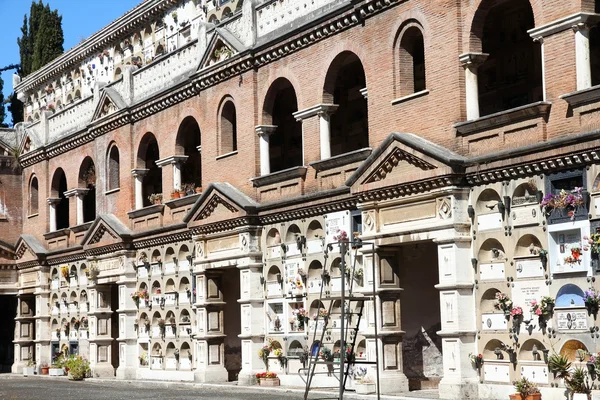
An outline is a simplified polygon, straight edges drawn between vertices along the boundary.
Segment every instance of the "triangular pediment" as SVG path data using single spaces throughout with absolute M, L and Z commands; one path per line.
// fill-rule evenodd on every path
M 254 213 L 258 204 L 239 191 L 231 185 L 227 183 L 211 183 L 196 202 L 184 220 L 189 225 L 207 224 L 244 217 Z
M 362 192 L 394 186 L 417 183 L 455 174 L 461 170 L 465 159 L 461 156 L 413 134 L 394 133 L 387 138 L 355 172 L 346 183 L 351 189 L 352 193 Z
M 104 247 L 122 243 L 131 237 L 132 232 L 113 215 L 111 214 L 99 215 L 88 230 L 81 243 L 84 248 L 97 247 Z
M 18 262 L 37 261 L 48 252 L 35 237 L 31 235 L 21 235 L 16 245 L 15 257 Z
M 199 66 L 199 70 L 219 63 L 228 60 L 245 49 L 245 46 L 232 34 L 225 28 L 215 28 L 208 41 L 205 52 L 201 59 Z
M 98 120 L 115 113 L 126 107 L 125 101 L 121 97 L 118 92 L 111 88 L 106 87 L 103 88 L 96 108 L 92 117 L 92 121 Z

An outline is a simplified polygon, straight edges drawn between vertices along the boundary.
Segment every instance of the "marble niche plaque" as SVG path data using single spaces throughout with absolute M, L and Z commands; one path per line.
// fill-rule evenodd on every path
M 539 224 L 539 214 L 540 212 L 539 207 L 536 203 L 536 205 L 520 207 L 514 207 L 511 211 L 512 226 L 517 227 L 535 225 Z
M 534 259 L 516 259 L 514 260 L 517 278 L 526 278 L 543 277 L 545 272 L 540 259 L 536 258 Z
M 559 331 L 586 330 L 588 329 L 587 312 L 585 309 L 576 309 L 574 310 L 568 310 L 555 311 L 555 314 L 557 323 L 557 327 Z
M 543 296 L 549 296 L 549 289 L 544 280 L 531 280 L 529 281 L 520 281 L 514 282 L 512 292 L 512 299 L 515 307 L 520 306 L 523 310 L 524 319 L 526 320 L 530 319 L 531 315 L 530 309 L 532 300 L 540 301 Z
M 484 281 L 487 280 L 505 280 L 505 267 L 504 263 L 487 263 L 480 265 L 480 280 Z
M 479 215 L 477 219 L 478 230 L 481 231 L 493 230 L 502 228 L 502 215 L 498 212 L 489 214 Z
M 526 378 L 532 382 L 540 384 L 545 384 L 549 383 L 548 374 L 548 369 L 546 365 L 540 366 L 525 365 L 521 367 L 521 376 Z
M 482 320 L 482 330 L 507 330 L 507 319 L 503 313 L 491 313 L 489 314 L 482 314 L 481 318 Z
M 506 383 L 510 382 L 510 368 L 508 364 L 492 364 L 486 361 L 483 366 L 484 374 L 484 381 L 501 382 L 506 382 Z

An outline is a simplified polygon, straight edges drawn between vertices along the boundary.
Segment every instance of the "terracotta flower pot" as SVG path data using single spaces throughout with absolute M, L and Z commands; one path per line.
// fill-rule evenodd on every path
M 171 194 L 171 198 L 173 199 L 177 199 L 180 198 L 180 193 L 178 192 L 174 192 Z
M 508 395 L 510 396 L 510 400 L 541 400 L 541 393 L 534 394 L 528 395 L 525 397 L 521 396 L 521 394 L 517 393 L 516 394 Z
M 44 375 L 48 375 L 49 373 L 49 367 L 41 367 L 41 374 Z
M 261 385 L 259 386 L 280 386 L 280 379 L 278 378 L 260 378 L 259 384 Z

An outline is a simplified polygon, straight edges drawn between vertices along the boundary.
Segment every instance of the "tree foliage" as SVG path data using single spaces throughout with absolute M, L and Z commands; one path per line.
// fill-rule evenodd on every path
M 25 15 L 23 21 L 23 25 L 21 29 L 22 36 L 16 40 L 19 46 L 21 66 L 21 76 L 24 77 L 40 68 L 60 55 L 64 52 L 63 44 L 64 38 L 62 27 L 62 16 L 58 15 L 58 10 L 51 10 L 49 4 L 45 5 L 39 0 L 37 3 L 33 1 L 30 9 L 29 18 Z
M 4 123 L 4 121 L 6 114 L 4 103 L 4 96 L 2 92 L 4 83 L 1 77 L 0 78 L 0 127 L 4 127 L 8 126 Z

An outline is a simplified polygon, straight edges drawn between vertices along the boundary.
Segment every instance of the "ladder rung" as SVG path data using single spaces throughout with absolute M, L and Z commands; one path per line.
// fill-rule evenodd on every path
M 344 296 L 344 300 L 361 302 L 359 301 L 368 301 L 373 299 L 373 296 Z M 333 295 L 329 295 L 331 296 L 325 297 L 324 296 L 323 300 L 341 300 L 342 296 L 338 295 L 337 296 Z

